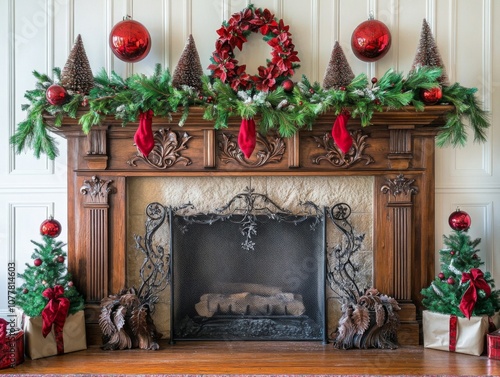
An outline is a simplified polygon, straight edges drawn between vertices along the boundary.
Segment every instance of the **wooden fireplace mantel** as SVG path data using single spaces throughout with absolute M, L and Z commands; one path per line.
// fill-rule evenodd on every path
M 77 119 L 65 118 L 62 127 L 51 129 L 68 140 L 68 269 L 73 274 L 75 284 L 85 297 L 87 305 L 86 314 L 88 344 L 102 344 L 98 325 L 99 303 L 102 298 L 126 287 L 126 219 L 127 177 L 215 176 L 300 175 L 348 176 L 363 175 L 374 176 L 374 286 L 380 291 L 396 298 L 402 307 L 399 341 L 404 344 L 419 344 L 420 292 L 434 278 L 434 175 L 435 137 L 440 126 L 444 125 L 446 114 L 454 108 L 450 106 L 429 106 L 421 113 L 411 107 L 374 114 L 369 127 L 361 127 L 358 119 L 350 119 L 348 128 L 355 142 L 346 155 L 338 152 L 329 134 L 336 115 L 328 113 L 318 118 L 312 130 L 304 130 L 290 138 L 282 138 L 275 134 L 259 135 L 255 152 L 249 159 L 244 158 L 237 145 L 237 136 L 241 119 L 230 119 L 227 129 L 215 130 L 212 123 L 203 119 L 203 109 L 192 108 L 184 127 L 178 127 L 179 116 L 172 119 L 152 118 L 155 135 L 155 148 L 146 159 L 136 149 L 133 139 L 137 124 L 122 125 L 120 120 L 106 118 L 102 125 L 93 127 L 88 136 L 83 133 Z M 47 115 L 46 121 L 53 126 L 51 117 Z

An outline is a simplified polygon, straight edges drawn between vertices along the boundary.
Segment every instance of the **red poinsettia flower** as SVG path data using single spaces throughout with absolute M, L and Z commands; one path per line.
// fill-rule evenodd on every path
M 244 11 L 237 13 L 233 14 L 231 18 L 228 23 L 231 26 L 240 28 L 240 30 L 245 31 L 249 30 L 251 27 L 250 21 L 253 19 L 253 14 L 251 9 L 247 7 Z
M 256 89 L 265 92 L 271 91 L 275 89 L 277 84 L 276 80 L 280 75 L 280 71 L 275 65 L 271 64 L 266 68 L 261 65 L 258 69 L 259 73 L 259 77 L 254 77 L 256 84 Z
M 214 64 L 209 64 L 208 69 L 212 70 L 214 76 L 218 78 L 223 82 L 226 82 L 228 76 L 231 76 L 234 69 L 237 63 L 237 60 L 231 58 L 227 52 L 220 53 L 214 52 L 212 58 Z
M 257 8 L 255 11 L 255 17 L 249 22 L 256 28 L 260 28 L 261 35 L 267 35 L 273 28 L 277 26 L 277 23 L 274 19 L 274 15 L 267 9 L 262 10 Z
M 241 65 L 243 66 L 240 66 L 236 69 L 235 74 L 231 81 L 231 88 L 236 91 L 241 90 L 246 90 L 251 88 L 252 82 L 250 76 L 245 72 L 246 68 L 246 65 Z
M 232 48 L 237 47 L 242 50 L 243 43 L 247 42 L 247 41 L 240 28 L 234 26 L 230 26 L 226 27 L 224 26 L 217 30 L 217 34 L 219 34 L 219 41 L 223 43 L 228 42 Z
M 276 35 L 283 34 L 281 33 L 285 33 L 289 36 L 291 36 L 291 33 L 289 33 L 289 25 L 285 25 L 282 19 L 280 19 L 278 23 L 276 25 L 272 30 L 272 33 Z

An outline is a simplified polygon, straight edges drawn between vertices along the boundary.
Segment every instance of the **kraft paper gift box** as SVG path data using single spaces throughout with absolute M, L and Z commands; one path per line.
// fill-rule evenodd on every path
M 37 359 L 45 357 L 57 355 L 63 353 L 68 353 L 86 349 L 86 337 L 84 311 L 78 311 L 77 313 L 68 315 L 64 324 L 62 338 L 62 343 L 63 352 L 58 353 L 58 346 L 53 327 L 49 334 L 44 338 L 42 334 L 42 316 L 32 317 L 25 315 L 22 311 L 18 310 L 18 323 L 21 323 L 24 330 L 25 344 L 26 355 L 33 359 Z
M 479 356 L 483 353 L 486 339 L 486 334 L 489 332 L 491 324 L 498 328 L 500 324 L 500 317 L 497 312 L 493 317 L 483 316 L 473 316 L 469 319 L 445 314 L 437 313 L 426 310 L 423 313 L 423 327 L 424 347 L 434 349 L 473 355 Z
M 24 335 L 23 331 L 17 328 L 10 328 L 8 331 L 8 322 L 0 318 L 0 369 L 14 367 L 24 361 Z

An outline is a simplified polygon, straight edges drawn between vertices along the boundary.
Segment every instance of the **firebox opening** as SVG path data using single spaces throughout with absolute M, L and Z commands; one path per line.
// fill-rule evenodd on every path
M 171 327 L 173 340 L 196 339 L 225 340 L 325 340 L 325 232 L 324 217 L 320 211 L 317 216 L 289 215 L 291 214 L 249 216 L 245 214 L 219 217 L 215 214 L 192 216 L 173 215 L 171 223 L 172 247 L 171 253 L 172 273 L 172 304 Z

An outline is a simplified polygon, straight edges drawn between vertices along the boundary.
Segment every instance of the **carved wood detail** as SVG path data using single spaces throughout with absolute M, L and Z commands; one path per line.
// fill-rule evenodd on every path
M 85 296 L 87 302 L 99 302 L 108 292 L 108 215 L 109 207 L 108 198 L 109 194 L 115 192 L 115 188 L 111 186 L 114 180 L 102 180 L 94 175 L 90 180 L 84 180 L 83 186 L 79 189 L 84 198 L 83 208 L 86 221 L 87 237 L 87 258 L 85 262 L 87 273 Z
M 353 139 L 353 144 L 350 150 L 345 154 L 340 150 L 334 142 L 331 133 L 327 132 L 321 137 L 313 136 L 318 148 L 324 149 L 327 153 L 323 155 L 313 158 L 313 163 L 319 165 L 321 161 L 326 161 L 336 167 L 348 168 L 360 161 L 364 160 L 367 166 L 375 161 L 372 156 L 364 153 L 365 149 L 370 145 L 365 142 L 368 136 L 363 134 L 360 129 L 350 133 Z
M 283 138 L 271 136 L 267 138 L 259 133 L 257 133 L 256 144 L 256 152 L 254 152 L 256 160 L 252 161 L 245 158 L 238 145 L 237 138 L 234 134 L 228 133 L 222 133 L 218 142 L 220 156 L 219 157 L 221 162 L 225 164 L 233 163 L 245 167 L 261 167 L 268 164 L 277 163 L 281 161 L 286 150 L 286 146 Z
M 162 128 L 154 132 L 155 145 L 153 149 L 146 158 L 139 152 L 126 163 L 129 165 L 135 167 L 137 166 L 136 161 L 142 161 L 155 168 L 160 169 L 167 169 L 178 163 L 183 162 L 187 167 L 193 163 L 190 158 L 182 156 L 180 152 L 187 149 L 187 143 L 192 137 L 186 132 L 182 133 Z
M 419 336 L 420 288 L 431 283 L 434 276 L 434 179 L 435 135 L 453 106 L 428 106 L 422 113 L 410 108 L 397 111 L 390 110 L 374 114 L 367 137 L 358 119 L 351 119 L 349 128 L 353 131 L 355 146 L 346 156 L 333 157 L 335 149 L 328 135 L 336 116 L 333 112 L 324 114 L 316 120 L 312 130 L 304 130 L 290 138 L 285 139 L 259 136 L 257 150 L 250 160 L 244 159 L 235 141 L 241 121 L 238 117 L 228 119 L 228 128 L 223 131 L 214 130 L 213 124 L 203 119 L 204 109 L 190 108 L 190 115 L 183 127 L 178 127 L 181 114 L 172 114 L 172 118 L 155 118 L 153 124 L 156 133 L 155 158 L 151 153 L 147 160 L 135 155 L 136 150 L 132 142 L 137 123 L 123 127 L 120 120 L 110 116 L 89 137 L 82 132 L 77 118 L 64 118 L 61 127 L 56 127 L 54 116 L 47 115 L 45 119 L 55 125 L 50 129 L 68 139 L 68 269 L 73 274 L 75 284 L 86 298 L 87 339 L 89 344 L 101 344 L 101 335 L 97 321 L 100 306 L 94 304 L 107 294 L 119 292 L 126 284 L 127 216 L 127 181 L 129 177 L 210 176 L 238 176 L 251 177 L 256 175 L 307 176 L 346 176 L 361 175 L 374 177 L 373 234 L 373 284 L 379 291 L 401 300 L 401 344 L 417 344 Z M 134 163 L 138 161 L 144 161 L 139 168 Z M 331 162 L 340 160 L 339 166 Z
M 391 215 L 393 220 L 392 235 L 392 246 L 394 258 L 394 269 L 393 273 L 394 289 L 394 296 L 397 300 L 410 301 L 412 293 L 412 233 L 413 224 L 412 209 L 413 205 L 412 200 L 412 196 L 418 193 L 418 188 L 412 184 L 416 181 L 415 180 L 406 178 L 403 174 L 399 174 L 395 179 L 386 179 L 386 184 L 381 187 L 381 192 L 389 195 L 387 206 L 393 210 Z

